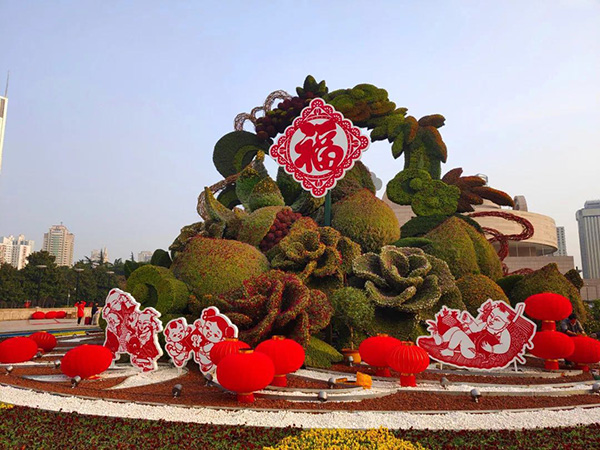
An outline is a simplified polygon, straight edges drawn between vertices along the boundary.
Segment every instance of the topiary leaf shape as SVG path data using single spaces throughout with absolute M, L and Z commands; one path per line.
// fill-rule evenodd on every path
M 376 253 L 369 252 L 362 255 L 354 260 L 352 267 L 353 267 L 353 272 L 359 277 L 372 282 L 377 286 L 385 288 L 387 283 L 381 271 L 380 258 Z
M 389 295 L 389 291 L 380 289 L 373 283 L 368 280 L 365 284 L 365 289 L 370 300 L 378 306 L 385 307 L 396 308 L 410 299 L 417 293 L 417 287 L 413 286 L 408 287 L 399 294 Z
M 213 155 L 213 161 L 217 170 L 225 178 L 238 173 L 251 162 L 255 155 L 260 151 L 269 152 L 270 141 L 261 142 L 254 133 L 243 131 L 234 131 L 222 137 L 215 145 Z
M 408 257 L 409 265 L 410 269 L 407 274 L 408 277 L 425 277 L 429 273 L 431 269 L 431 265 L 427 258 L 423 255 L 410 255 Z
M 270 206 L 284 206 L 285 202 L 277 185 L 269 176 L 261 180 L 254 186 L 248 199 L 248 204 L 250 211 L 254 211 L 260 208 Z
M 422 285 L 417 292 L 415 296 L 408 301 L 396 307 L 400 311 L 410 313 L 416 313 L 433 307 L 439 300 L 442 294 L 439 286 L 437 277 L 435 275 L 431 275 L 424 278 Z

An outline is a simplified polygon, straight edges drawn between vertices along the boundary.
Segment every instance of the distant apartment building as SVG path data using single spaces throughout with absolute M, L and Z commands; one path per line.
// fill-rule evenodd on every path
M 137 261 L 140 262 L 150 262 L 153 252 L 151 251 L 142 251 L 138 253 L 138 257 Z
M 53 225 L 49 230 L 49 232 L 44 234 L 43 246 L 42 250 L 47 251 L 56 258 L 56 264 L 60 266 L 72 266 L 73 262 L 74 242 L 74 235 L 62 224 L 60 225 Z
M 8 101 L 8 98 L 0 96 L 0 171 L 2 166 L 2 158 L 3 148 L 5 129 L 6 117 Z
M 563 226 L 558 226 L 556 227 L 557 239 L 557 246 L 558 250 L 552 255 L 556 256 L 567 256 L 566 244 L 565 229 Z
M 108 263 L 109 261 L 108 252 L 106 247 L 102 248 L 104 249 L 98 249 L 100 250 L 95 249 L 91 251 L 91 255 L 90 258 L 92 262 L 99 263 Z
M 585 201 L 584 208 L 576 211 L 576 218 L 578 225 L 583 274 L 584 279 L 600 279 L 600 200 Z
M 0 264 L 5 263 L 10 264 L 19 270 L 27 265 L 27 257 L 33 252 L 34 246 L 34 241 L 25 239 L 24 235 L 19 235 L 16 239 L 13 235 L 6 237 L 2 237 L 0 241 Z

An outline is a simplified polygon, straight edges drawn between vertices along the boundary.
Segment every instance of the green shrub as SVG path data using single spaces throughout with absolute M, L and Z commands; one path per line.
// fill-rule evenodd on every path
M 313 336 L 311 336 L 305 351 L 305 365 L 309 367 L 323 368 L 326 369 L 330 368 L 332 364 L 338 363 L 343 360 L 343 355 L 330 345 L 319 339 Z
M 151 265 L 169 268 L 172 262 L 171 258 L 169 255 L 169 253 L 161 249 L 156 249 L 152 256 L 150 263 Z
M 509 301 L 501 287 L 488 277 L 480 274 L 466 274 L 455 282 L 461 293 L 462 299 L 469 313 L 476 318 L 478 309 L 486 300 L 491 299 L 497 301 L 501 300 L 509 304 Z
M 509 275 L 499 279 L 496 282 L 502 289 L 506 296 L 510 299 L 512 290 L 517 283 L 522 279 L 524 275 L 518 274 L 512 274 L 514 275 Z
M 127 289 L 143 307 L 153 307 L 163 314 L 183 312 L 187 305 L 189 297 L 189 290 L 183 282 L 176 279 L 172 272 L 166 268 L 153 265 L 145 265 L 135 270 L 129 277 L 127 281 Z
M 572 269 L 568 271 L 564 274 L 564 275 L 567 280 L 570 281 L 577 290 L 580 291 L 584 285 L 584 281 L 579 273 L 576 269 Z
M 431 215 L 429 216 L 417 216 L 412 218 L 401 227 L 401 235 L 406 238 L 411 237 L 419 237 L 423 236 L 441 224 L 449 217 L 445 215 Z M 467 216 L 460 214 L 455 214 L 454 217 L 461 219 L 481 233 L 482 233 L 481 226 L 474 220 Z

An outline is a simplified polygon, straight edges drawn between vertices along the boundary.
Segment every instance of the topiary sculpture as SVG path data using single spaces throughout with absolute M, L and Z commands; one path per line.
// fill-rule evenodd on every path
M 280 242 L 268 255 L 273 269 L 279 269 L 294 273 L 310 288 L 319 289 L 328 294 L 342 287 L 346 276 L 352 269 L 352 261 L 361 254 L 360 246 L 348 238 L 344 237 L 336 230 L 330 227 L 321 227 L 316 229 L 301 228 L 291 233 Z
M 491 201 L 498 205 L 514 207 L 514 201 L 507 193 L 492 188 L 486 185 L 486 181 L 482 178 L 478 176 L 468 176 L 462 177 L 463 168 L 456 168 L 451 170 L 442 177 L 441 181 L 449 185 L 457 186 L 460 190 L 460 197 L 458 201 L 458 205 L 457 212 L 461 213 L 475 211 L 471 205 L 479 205 L 483 204 L 483 200 L 486 199 Z
M 453 308 L 465 308 L 448 266 L 441 260 L 425 253 L 421 249 L 404 247 L 384 246 L 379 253 L 366 253 L 354 260 L 353 271 L 356 276 L 364 281 L 364 288 L 368 298 L 375 306 L 374 326 L 378 332 L 385 332 L 401 339 L 412 337 L 420 331 L 416 328 L 421 321 L 431 317 L 444 305 Z
M 332 307 L 324 293 L 315 289 L 308 289 L 296 275 L 278 270 L 272 270 L 262 275 L 246 280 L 242 287 L 220 295 L 212 295 L 205 297 L 208 303 L 216 306 L 232 320 L 239 328 L 239 336 L 241 340 L 253 346 L 273 335 L 282 335 L 295 340 L 305 347 L 308 343 L 310 336 L 328 325 L 333 311 Z
M 334 204 L 332 210 L 332 227 L 361 246 L 363 251 L 378 251 L 382 246 L 393 243 L 400 238 L 400 229 L 398 219 L 391 208 L 367 189 L 362 189 Z
M 501 300 L 509 304 L 508 298 L 505 294 L 501 287 L 488 277 L 480 274 L 466 274 L 455 282 L 461 293 L 462 299 L 468 311 L 473 317 L 477 317 L 478 313 L 478 309 L 483 303 L 489 299 L 496 301 Z
M 127 285 L 126 290 L 131 293 L 136 300 L 141 303 L 142 307 L 153 307 L 163 314 L 176 313 L 183 312 L 187 306 L 190 294 L 188 287 L 181 281 L 177 280 L 171 271 L 167 268 L 148 264 L 140 267 L 133 272 L 131 274 L 127 280 Z

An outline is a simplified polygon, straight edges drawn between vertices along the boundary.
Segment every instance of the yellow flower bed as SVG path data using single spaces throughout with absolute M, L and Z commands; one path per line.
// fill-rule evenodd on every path
M 285 437 L 276 447 L 265 447 L 264 450 L 309 450 L 313 449 L 350 450 L 427 450 L 427 449 L 418 443 L 413 443 L 396 438 L 387 428 L 380 428 L 379 429 L 359 430 L 337 429 L 312 429 L 307 431 L 303 431 L 300 435 Z
M 0 409 L 10 409 L 14 408 L 14 405 L 1 402 L 0 403 Z

